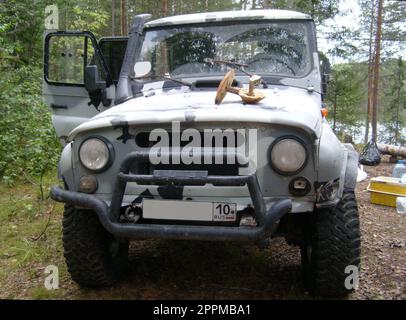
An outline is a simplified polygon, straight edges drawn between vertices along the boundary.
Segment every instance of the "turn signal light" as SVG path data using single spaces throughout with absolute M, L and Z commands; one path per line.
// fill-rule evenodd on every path
M 81 177 L 79 182 L 78 191 L 84 193 L 91 194 L 95 193 L 98 187 L 98 183 L 96 178 L 93 176 L 87 175 L 89 176 L 83 176 Z

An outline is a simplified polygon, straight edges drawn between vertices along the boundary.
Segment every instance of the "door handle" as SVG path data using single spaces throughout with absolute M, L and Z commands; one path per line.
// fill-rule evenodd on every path
M 52 104 L 49 106 L 53 109 L 68 109 L 68 106 L 66 105 Z

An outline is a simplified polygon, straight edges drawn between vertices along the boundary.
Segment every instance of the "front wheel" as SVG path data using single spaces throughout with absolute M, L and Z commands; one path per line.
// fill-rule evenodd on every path
M 63 221 L 63 242 L 65 259 L 67 264 L 68 270 L 73 280 L 83 287 L 100 287 L 112 285 L 122 274 L 127 264 L 128 252 L 128 241 L 120 241 L 116 239 L 102 227 L 97 216 L 93 211 L 77 209 L 69 205 L 65 206 Z
M 306 226 L 306 240 L 301 247 L 302 265 L 305 286 L 312 294 L 328 297 L 341 297 L 346 296 L 353 291 L 358 278 L 360 262 L 360 228 L 358 210 L 355 195 L 353 191 L 345 191 L 341 200 L 334 209 L 320 209 L 316 210 L 314 217 Z

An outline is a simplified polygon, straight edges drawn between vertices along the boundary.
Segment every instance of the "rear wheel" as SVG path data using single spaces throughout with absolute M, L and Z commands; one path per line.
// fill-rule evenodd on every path
M 122 274 L 127 264 L 128 254 L 128 241 L 120 241 L 116 239 L 102 227 L 97 216 L 93 211 L 87 210 L 77 209 L 69 205 L 65 206 L 63 221 L 63 239 L 64 253 L 69 273 L 74 281 L 80 285 L 86 287 L 100 287 L 112 285 Z
M 354 290 L 354 283 L 359 277 L 353 273 L 359 271 L 360 259 L 360 235 L 358 209 L 354 193 L 353 191 L 345 191 L 341 200 L 334 209 L 322 209 L 316 210 L 314 218 L 307 224 L 305 234 L 306 240 L 301 247 L 302 264 L 304 280 L 304 284 L 311 293 L 322 296 L 331 297 L 339 297 L 346 296 Z

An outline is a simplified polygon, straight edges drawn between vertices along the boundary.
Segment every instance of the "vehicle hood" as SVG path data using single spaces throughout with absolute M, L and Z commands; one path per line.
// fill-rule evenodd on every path
M 238 95 L 228 93 L 221 105 L 214 104 L 216 90 L 202 91 L 191 90 L 187 87 L 182 86 L 171 89 L 163 89 L 147 90 L 143 92 L 143 96 L 129 100 L 106 111 L 87 121 L 76 128 L 69 134 L 69 141 L 73 140 L 77 135 L 83 132 L 102 128 L 129 125 L 170 123 L 174 121 L 193 123 L 198 122 L 238 122 L 274 124 L 297 127 L 302 129 L 315 138 L 320 137 L 322 125 L 320 94 L 298 88 L 279 86 L 273 86 L 267 89 L 257 89 L 265 94 L 266 98 L 257 104 L 253 105 L 245 105 Z

